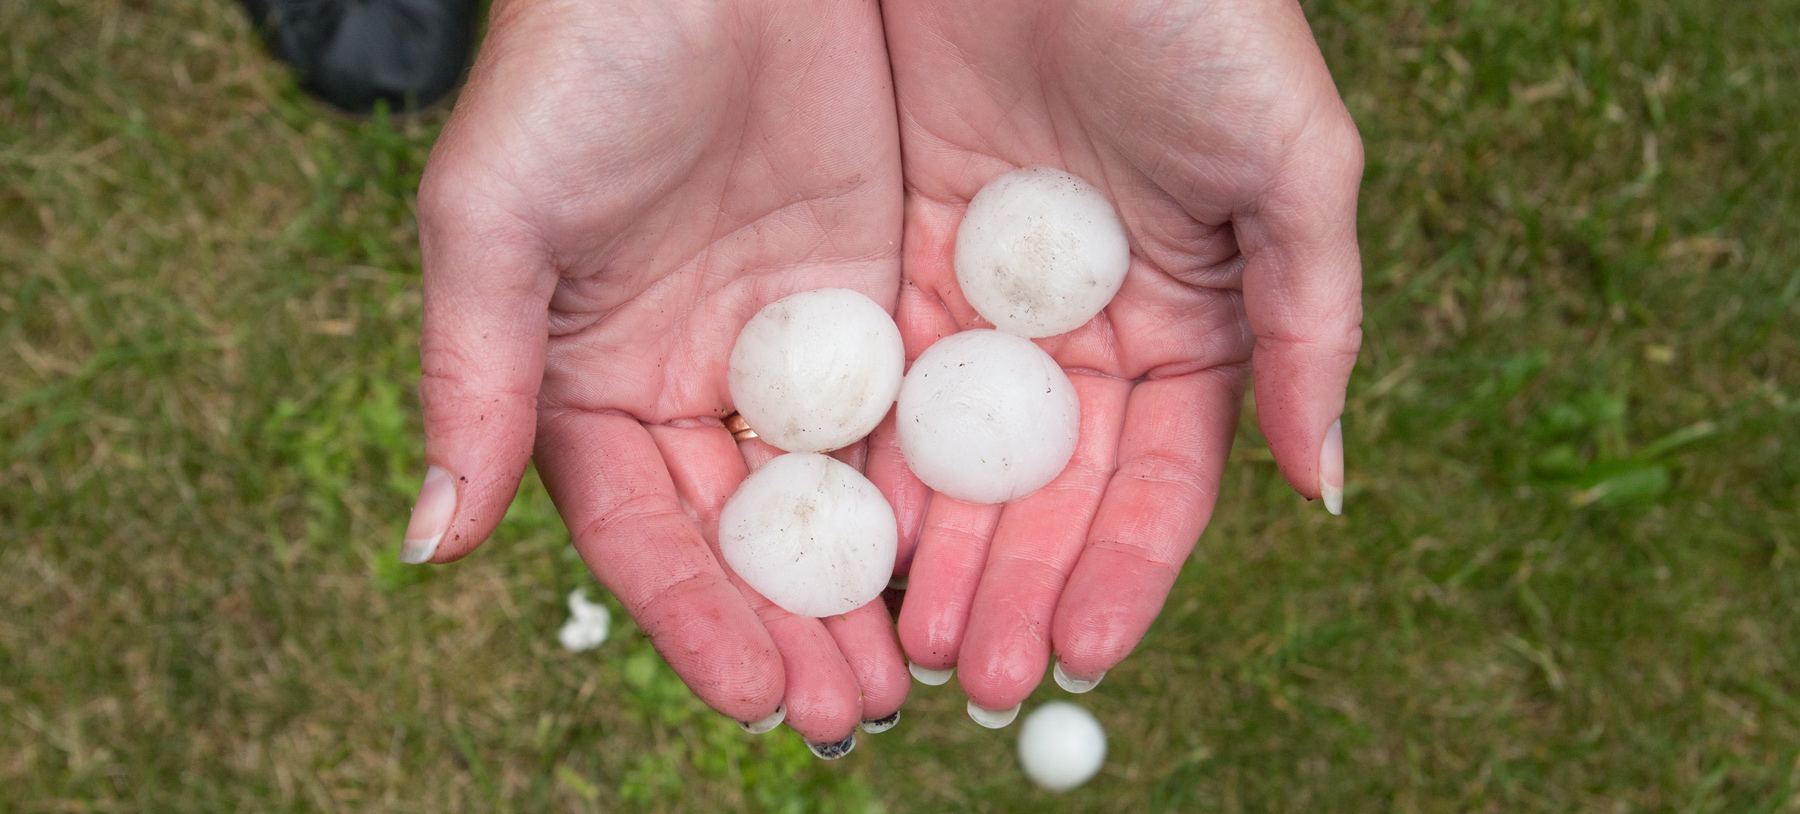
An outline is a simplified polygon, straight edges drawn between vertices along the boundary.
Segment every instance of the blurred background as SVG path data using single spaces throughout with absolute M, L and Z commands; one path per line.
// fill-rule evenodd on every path
M 310 102 L 226 0 L 3 0 L 0 15 L 0 811 L 1031 811 L 1773 811 L 1800 808 L 1800 59 L 1800 3 L 1685 0 L 1309 0 L 1303 4 L 1368 147 L 1361 230 L 1366 275 L 1367 335 L 1345 418 L 1350 478 L 1344 518 L 1305 504 L 1282 483 L 1254 426 L 1244 424 L 1217 513 L 1150 636 L 1083 704 L 1107 725 L 1111 754 L 1096 780 L 1060 798 L 1032 788 L 1017 769 L 1014 728 L 991 732 L 968 721 L 957 686 L 916 687 L 899 725 L 835 763 L 816 762 L 790 730 L 753 738 L 696 702 L 616 607 L 612 639 L 592 653 L 567 653 L 554 638 L 574 587 L 601 597 L 533 476 L 493 541 L 455 566 L 402 568 L 394 556 L 423 465 L 415 395 L 420 296 L 413 192 L 444 113 L 350 119 Z

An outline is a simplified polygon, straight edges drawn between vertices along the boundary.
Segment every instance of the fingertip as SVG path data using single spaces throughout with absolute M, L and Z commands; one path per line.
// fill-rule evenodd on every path
M 759 604 L 762 623 L 780 654 L 786 680 L 784 698 L 787 710 L 786 725 L 812 743 L 837 742 L 852 732 L 862 719 L 862 693 L 857 676 L 829 630 L 819 619 L 797 616 L 761 600 Z
M 1098 676 L 1112 669 L 1133 650 L 1160 612 L 1175 578 L 1175 570 L 1130 554 L 1102 549 L 1090 549 L 1071 578 L 1057 609 L 1052 629 L 1052 642 L 1058 664 L 1070 676 Z
M 662 594 L 633 615 L 643 627 L 657 651 L 698 697 L 711 708 L 741 723 L 767 718 L 784 700 L 787 690 L 786 673 L 781 654 L 757 617 L 722 576 L 703 573 Z
M 787 726 L 803 736 L 810 743 L 827 743 L 839 741 L 853 733 L 862 720 L 861 706 L 853 680 L 846 687 L 833 686 L 821 681 L 809 681 L 803 676 L 797 676 L 797 680 L 789 689 L 787 703 L 789 712 L 786 722 Z
M 441 358 L 454 355 L 432 349 L 428 342 L 419 389 L 425 434 L 428 483 L 423 485 L 406 534 L 406 554 L 436 563 L 452 562 L 470 553 L 496 529 L 510 506 L 532 456 L 537 433 L 536 376 L 543 366 L 541 346 L 535 362 L 521 362 L 531 370 L 526 379 L 505 385 L 471 379 L 463 361 L 445 362 Z M 430 343 L 445 343 L 454 339 L 441 336 Z M 436 513 L 443 506 L 448 515 Z
M 426 458 L 430 463 L 404 537 L 402 561 L 447 564 L 468 555 L 494 532 L 510 507 L 530 461 L 536 437 L 536 407 L 510 399 L 494 399 L 484 405 L 470 405 L 485 398 L 468 388 L 429 374 L 419 383 L 426 435 Z
M 861 690 L 861 718 L 863 723 L 886 718 L 900 709 L 910 693 L 911 683 L 906 664 L 894 633 L 894 625 L 881 601 L 873 601 L 848 614 L 823 620 L 851 669 Z
M 1257 420 L 1282 476 L 1297 493 L 1310 500 L 1327 497 L 1327 487 L 1342 488 L 1341 416 L 1345 407 L 1347 385 L 1356 360 L 1356 340 L 1344 340 L 1352 346 L 1319 357 L 1305 349 L 1259 343 L 1253 363 Z
M 1040 684 L 1050 659 L 1050 640 L 1043 632 L 1052 625 L 1058 598 L 1066 581 L 1063 572 L 1075 563 L 1072 555 L 1067 563 L 1034 561 L 1031 556 L 1050 556 L 1042 552 L 1014 552 L 1007 556 L 991 556 L 957 657 L 958 677 L 966 696 L 986 709 L 1003 709 L 1021 703 Z M 996 540 L 996 553 L 1006 541 Z
M 1047 666 L 1048 658 L 1034 658 L 1032 653 L 1002 659 L 995 663 L 974 664 L 960 663 L 957 675 L 961 688 L 970 702 L 989 710 L 999 710 L 1017 706 L 1032 693 L 1040 682 Z M 1034 663 L 1036 667 L 1034 672 L 1029 665 Z
M 960 636 L 960 624 L 944 615 L 919 609 L 913 593 L 909 590 L 897 623 L 897 632 L 902 650 L 911 664 L 928 671 L 939 672 L 954 669 Z
M 963 641 L 971 607 L 986 563 L 989 544 L 1004 507 L 1000 505 L 971 504 L 935 495 L 925 521 L 897 626 L 900 643 L 908 659 L 931 671 L 954 667 Z

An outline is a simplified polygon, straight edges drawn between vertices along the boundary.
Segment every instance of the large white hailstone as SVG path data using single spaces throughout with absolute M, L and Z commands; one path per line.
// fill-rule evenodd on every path
M 824 617 L 847 613 L 878 597 L 892 575 L 897 549 L 897 529 L 894 511 L 876 487 L 853 468 L 831 457 L 810 453 L 792 453 L 776 457 L 751 474 L 726 502 L 720 517 L 719 546 L 727 565 L 753 588 L 780 607 L 801 616 Z
M 1068 791 L 1085 783 L 1099 771 L 1105 759 L 1106 737 L 1100 722 L 1084 708 L 1067 702 L 1053 701 L 1040 706 L 1026 718 L 1019 735 L 1019 754 L 1022 767 L 1029 778 L 1040 787 L 1056 792 Z
M 1031 167 L 1008 172 L 987 183 L 970 202 L 957 233 L 953 262 L 959 286 L 972 307 L 1001 330 L 1029 338 L 1047 337 L 1076 329 L 1098 314 L 1120 289 L 1129 265 L 1130 251 L 1124 228 L 1113 207 L 1099 191 L 1075 175 L 1045 167 Z
M 882 420 L 897 395 L 904 367 L 904 352 L 899 332 L 888 312 L 864 295 L 845 289 L 822 289 L 794 294 L 767 305 L 744 326 L 729 357 L 729 389 L 736 409 L 761 439 L 788 452 L 823 452 L 843 447 L 863 438 Z
M 1080 407 L 1074 387 L 1055 360 L 1027 339 L 992 330 L 970 330 L 938 340 L 916 359 L 901 388 L 897 410 L 898 439 L 908 467 L 928 486 L 951 497 L 974 503 L 1003 503 L 1029 494 L 1053 480 L 1071 459 L 1078 438 Z

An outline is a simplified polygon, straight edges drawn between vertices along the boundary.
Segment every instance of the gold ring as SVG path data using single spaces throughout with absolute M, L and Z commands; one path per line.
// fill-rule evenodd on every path
M 730 432 L 735 441 L 742 441 L 758 437 L 757 433 L 752 429 L 744 418 L 738 412 L 734 412 L 723 419 L 724 427 Z

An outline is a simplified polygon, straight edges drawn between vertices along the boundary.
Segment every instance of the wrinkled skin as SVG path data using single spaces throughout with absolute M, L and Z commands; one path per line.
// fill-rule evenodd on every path
M 1053 652 L 1069 674 L 1091 679 L 1124 657 L 1144 633 L 1211 511 L 1248 371 L 1255 368 L 1259 418 L 1285 476 L 1306 497 L 1320 495 L 1320 448 L 1339 411 L 1359 340 L 1359 269 L 1353 224 L 1361 147 L 1297 7 L 1286 0 L 1145 4 L 892 2 L 590 3 L 498 2 L 482 55 L 428 166 L 419 201 L 425 280 L 422 395 L 429 463 L 452 474 L 456 490 L 449 528 L 430 561 L 460 559 L 496 528 L 532 455 L 583 557 L 705 703 L 742 722 L 766 716 L 785 700 L 789 725 L 817 744 L 898 709 L 907 693 L 906 656 L 929 668 L 957 666 L 969 697 L 990 710 L 1013 705 L 1035 686 Z M 737 330 L 763 305 L 795 291 L 845 286 L 896 308 L 910 359 L 938 336 L 982 324 L 956 290 L 949 257 L 965 203 L 990 177 L 1029 164 L 1056 166 L 1085 177 L 1118 205 L 1132 242 L 1133 264 L 1119 297 L 1094 323 L 1039 343 L 1070 371 L 1083 403 L 1083 437 L 1074 462 L 1051 487 L 1000 509 L 935 498 L 903 469 L 888 421 L 869 442 L 867 470 L 895 506 L 912 583 L 896 636 L 881 603 L 824 622 L 786 615 L 720 568 L 714 549 L 719 508 L 750 468 L 774 453 L 758 441 L 736 446 L 717 420 L 731 410 L 724 365 Z
M 910 659 L 931 670 L 955 666 L 968 698 L 991 711 L 1016 706 L 1039 683 L 1052 656 L 1077 680 L 1095 680 L 1132 650 L 1154 618 L 1213 509 L 1247 377 L 1255 370 L 1258 418 L 1284 476 L 1305 497 L 1320 497 L 1321 447 L 1339 413 L 1360 341 L 1360 264 L 1355 235 L 1355 205 L 1362 147 L 1297 4 L 1274 0 L 1148 3 L 897 0 L 883 6 L 898 99 L 907 190 L 904 277 L 897 315 L 911 360 L 939 336 L 987 325 L 958 292 L 951 260 L 955 232 L 968 202 L 988 180 L 1016 167 L 1042 165 L 1073 171 L 1117 205 L 1131 241 L 1133 260 L 1122 289 L 1100 317 L 1067 334 L 1038 341 L 1070 374 L 1082 400 L 1081 440 L 1073 461 L 1049 487 L 1002 507 L 972 505 L 931 494 L 906 471 L 890 435 L 871 439 L 870 473 L 894 503 L 902 526 L 902 563 L 911 556 L 909 592 L 898 622 L 902 644 Z
M 838 3 L 514 2 L 497 4 L 482 55 L 430 160 L 419 198 L 425 281 L 422 394 L 429 461 L 457 478 L 455 518 L 430 561 L 451 562 L 472 550 L 500 521 L 532 454 L 586 564 L 651 636 L 660 653 L 707 704 L 740 721 L 761 720 L 785 701 L 788 724 L 815 743 L 838 741 L 859 722 L 898 710 L 910 684 L 883 604 L 827 620 L 800 618 L 774 607 L 721 568 L 716 553 L 717 517 L 724 501 L 766 449 L 740 450 L 718 420 L 731 411 L 725 361 L 738 330 L 761 306 L 794 292 L 830 286 L 856 289 L 891 309 L 898 283 L 902 193 L 891 86 L 876 8 Z

